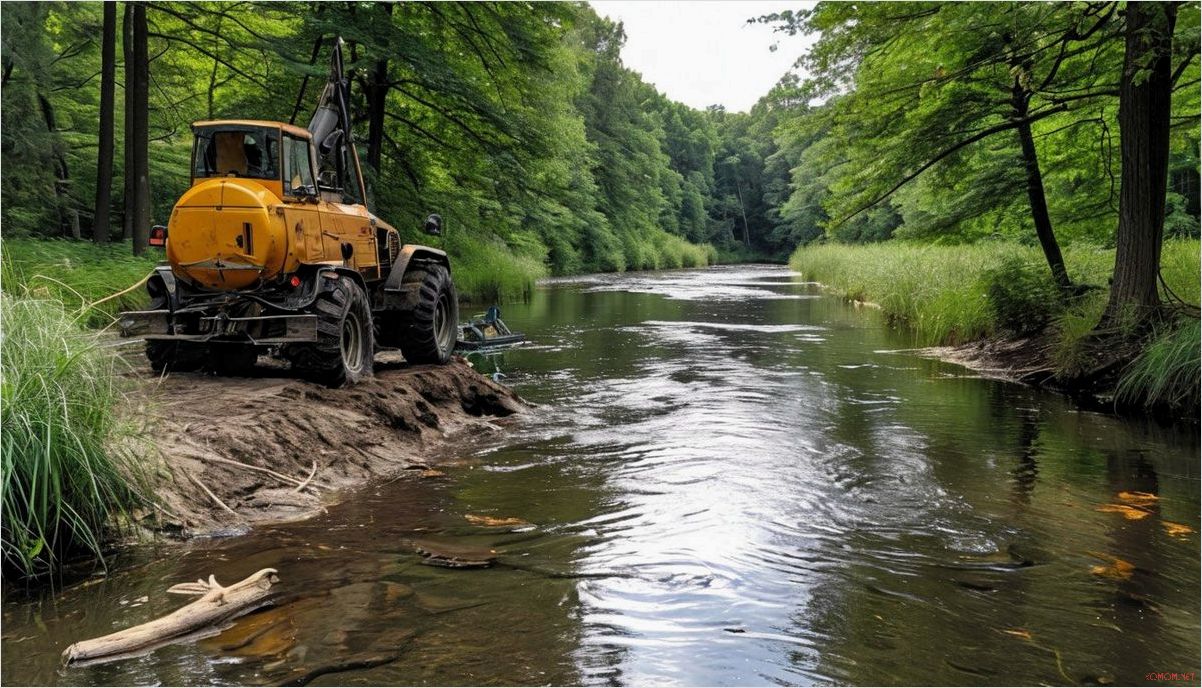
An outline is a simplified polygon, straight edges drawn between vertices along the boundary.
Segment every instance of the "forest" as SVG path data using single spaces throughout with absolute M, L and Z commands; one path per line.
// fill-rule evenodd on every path
M 776 50 L 797 52 L 798 62 L 747 112 L 693 108 L 674 101 L 622 62 L 625 30 L 584 3 L 550 2 L 5 2 L 2 12 L 3 177 L 0 182 L 5 330 L 29 335 L 5 340 L 5 424 L 61 411 L 33 382 L 20 398 L 9 396 L 9 382 L 81 328 L 110 325 L 114 311 L 145 300 L 133 286 L 163 255 L 147 245 L 149 228 L 165 221 L 189 181 L 193 121 L 241 117 L 306 124 L 326 73 L 333 39 L 346 41 L 355 141 L 364 167 L 369 207 L 416 242 L 427 213 L 440 213 L 461 298 L 477 304 L 523 299 L 542 276 L 696 267 L 735 262 L 782 262 L 852 301 L 875 305 L 920 346 L 963 344 L 997 337 L 1021 340 L 1028 381 L 1196 419 L 1199 369 L 1199 7 L 1197 3 L 826 3 L 746 19 L 776 28 Z M 115 405 L 111 363 L 81 356 L 91 405 Z M 78 442 L 86 456 L 101 455 L 117 419 L 99 413 L 93 434 Z M 42 442 L 32 431 L 5 434 L 5 466 Z M 69 323 L 42 307 L 14 308 L 22 297 L 47 293 L 65 302 Z M 117 479 L 108 501 L 122 501 Z
M 187 182 L 191 121 L 228 117 L 305 121 L 326 67 L 325 47 L 336 34 L 348 41 L 360 149 L 374 212 L 408 229 L 433 209 L 447 217 L 449 249 L 494 292 L 518 293 L 537 275 L 689 266 L 750 258 L 783 259 L 799 245 L 819 242 L 866 243 L 894 238 L 936 243 L 964 243 L 1000 237 L 1041 246 L 1057 282 L 1070 283 L 1058 244 L 1114 245 L 1120 185 L 1118 78 L 1124 61 L 1124 14 L 1116 3 L 1008 4 L 831 5 L 755 18 L 781 30 L 781 51 L 801 32 L 821 37 L 798 66 L 746 113 L 693 109 L 670 100 L 622 64 L 623 29 L 583 4 L 555 3 L 11 3 L 4 6 L 3 103 L 10 115 L 4 134 L 3 224 L 6 237 L 89 237 L 99 243 L 130 239 L 141 253 L 139 229 L 164 220 Z M 1164 236 L 1197 237 L 1199 211 L 1197 5 L 1183 4 L 1176 12 L 1169 70 L 1172 88 Z M 125 172 L 145 166 L 146 180 Z

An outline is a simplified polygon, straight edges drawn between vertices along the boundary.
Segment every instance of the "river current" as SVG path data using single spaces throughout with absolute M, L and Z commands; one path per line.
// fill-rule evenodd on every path
M 121 556 L 111 576 L 35 595 L 7 589 L 3 605 L 2 677 L 5 684 L 401 684 L 778 685 L 843 684 L 1163 684 L 1154 674 L 1199 671 L 1199 440 L 1197 431 L 1082 411 L 1060 396 L 974 375 L 957 366 L 917 357 L 906 335 L 889 329 L 876 311 L 851 307 L 781 267 L 743 266 L 554 280 L 539 287 L 530 303 L 505 307 L 508 325 L 529 335 L 531 346 L 473 361 L 538 406 L 499 440 L 466 438 L 441 479 L 376 484 L 309 521 L 259 528 L 242 537 L 138 548 Z M 275 606 L 244 618 L 222 635 L 113 664 L 64 670 L 58 656 L 68 644 L 165 613 L 182 603 L 165 588 L 210 572 L 227 584 L 267 565 L 280 570 L 282 596 Z M 484 570 L 423 566 L 414 546 L 495 552 L 498 564 Z

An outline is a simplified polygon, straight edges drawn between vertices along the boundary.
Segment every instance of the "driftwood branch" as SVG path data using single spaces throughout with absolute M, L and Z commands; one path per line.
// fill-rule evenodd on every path
M 143 624 L 98 638 L 74 643 L 63 652 L 63 659 L 66 664 L 91 664 L 120 659 L 148 652 L 163 645 L 195 637 L 207 630 L 219 630 L 222 624 L 262 606 L 269 599 L 271 586 L 278 581 L 277 570 L 267 567 L 231 586 L 221 586 L 212 575 L 209 579 L 175 585 L 168 589 L 168 593 L 201 596 L 197 600 L 167 615 Z

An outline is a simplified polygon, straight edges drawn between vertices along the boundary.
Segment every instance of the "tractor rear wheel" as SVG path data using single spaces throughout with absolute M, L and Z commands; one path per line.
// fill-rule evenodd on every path
M 402 282 L 418 284 L 416 300 L 406 311 L 397 314 L 397 337 L 404 359 L 413 364 L 433 363 L 444 364 L 450 359 L 457 341 L 458 333 L 458 309 L 457 294 L 451 275 L 445 266 L 435 264 L 407 271 Z
M 359 285 L 346 276 L 338 276 L 334 287 L 319 294 L 314 304 L 313 313 L 318 316 L 318 342 L 290 345 L 285 351 L 285 355 L 292 363 L 294 369 L 307 379 L 332 387 L 339 387 L 358 382 L 372 375 L 374 358 L 373 330 L 370 306 L 366 295 Z

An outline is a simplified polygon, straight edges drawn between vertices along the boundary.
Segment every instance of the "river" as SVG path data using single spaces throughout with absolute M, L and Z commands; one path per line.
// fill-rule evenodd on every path
M 1081 411 L 1059 396 L 972 375 L 964 369 L 901 351 L 911 344 L 871 310 L 851 308 L 781 267 L 748 266 L 556 280 L 539 288 L 530 303 L 505 307 L 506 321 L 530 335 L 532 346 L 475 362 L 539 406 L 500 442 L 468 439 L 441 479 L 377 484 L 311 521 L 254 529 L 248 536 L 130 549 L 107 578 L 31 596 L 9 589 L 3 604 L 3 682 L 7 684 L 263 684 L 312 679 L 313 684 L 685 684 L 689 685 L 1155 683 L 1154 673 L 1199 671 L 1199 444 L 1197 431 Z M 108 665 L 62 669 L 58 657 L 65 645 L 168 612 L 183 600 L 162 593 L 169 585 L 212 573 L 229 583 L 267 565 L 280 569 L 283 595 L 276 606 L 248 617 L 221 636 Z M 413 548 L 423 542 L 442 547 L 497 550 L 498 566 L 470 570 L 423 566 Z

